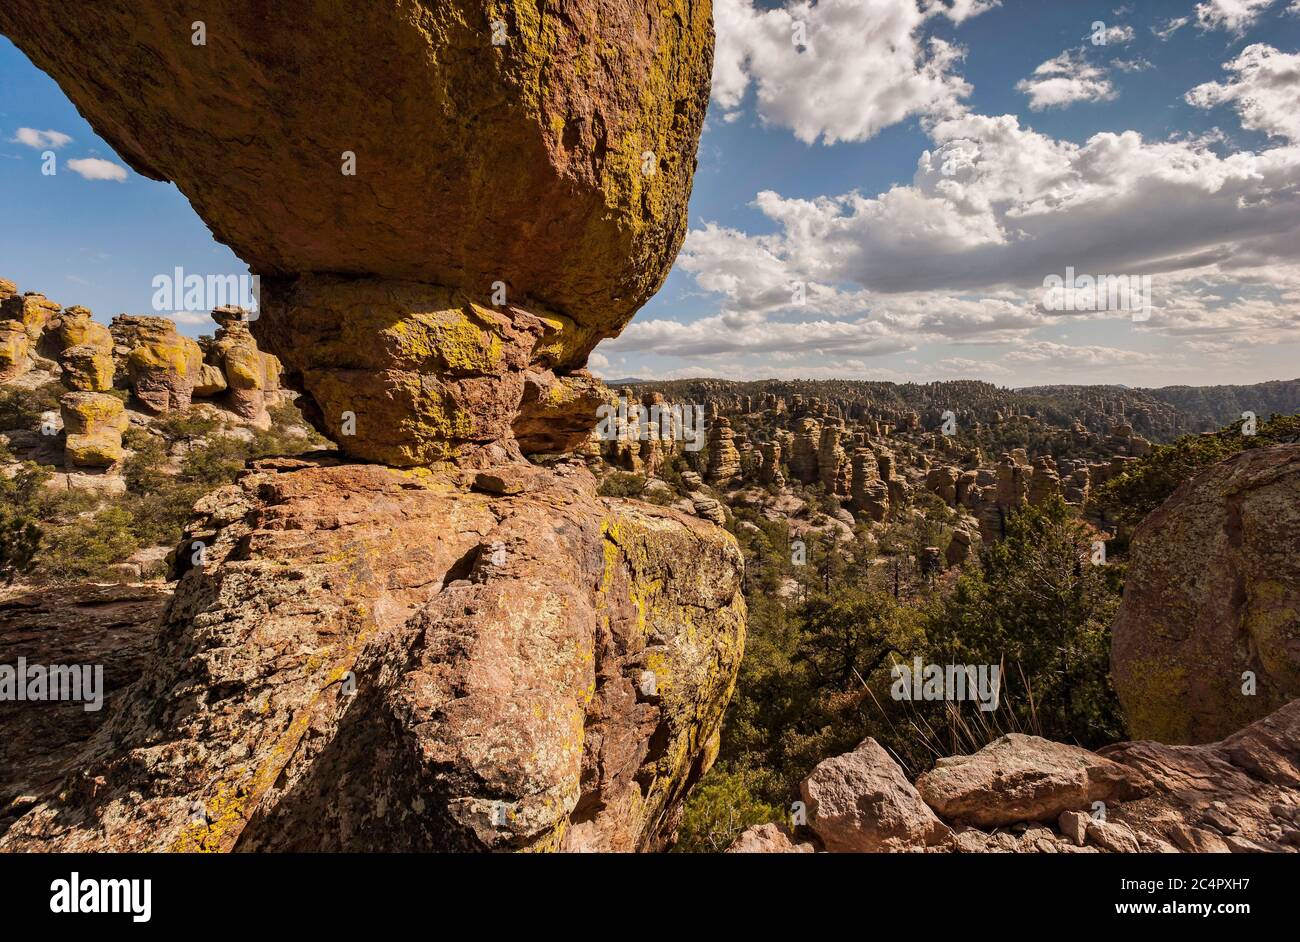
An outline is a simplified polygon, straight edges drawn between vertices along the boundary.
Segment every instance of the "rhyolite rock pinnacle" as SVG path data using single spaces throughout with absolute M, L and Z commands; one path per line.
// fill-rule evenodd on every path
M 92 125 L 138 173 L 175 183 L 214 232 L 262 278 L 253 344 L 231 317 L 205 349 L 161 330 L 126 363 L 138 398 L 162 413 L 224 390 L 241 414 L 258 415 L 280 365 L 306 416 L 352 458 L 270 459 L 201 500 L 171 563 L 177 591 L 163 614 L 153 656 L 90 737 L 61 744 L 0 833 L 0 850 L 648 850 L 670 842 L 688 789 L 710 767 L 744 647 L 743 555 L 727 530 L 677 511 L 598 496 L 595 478 L 578 460 L 529 465 L 526 455 L 570 452 L 586 443 L 606 394 L 582 366 L 599 340 L 617 334 L 666 277 L 684 235 L 694 156 L 708 98 L 713 36 L 709 0 L 423 0 L 298 4 L 108 0 L 51 10 L 38 0 L 4 0 L 0 29 L 62 86 Z M 15 327 L 0 347 L 0 369 L 23 369 L 30 356 Z M 117 319 L 114 334 L 153 330 L 145 319 Z
M 594 344 L 617 333 L 663 281 L 684 236 L 695 153 L 707 103 L 713 43 L 711 3 L 694 0 L 560 0 L 548 3 L 453 0 L 300 6 L 211 0 L 198 9 L 179 0 L 159 0 L 145 9 L 133 0 L 69 6 L 53 17 L 42 0 L 7 0 L 0 11 L 0 30 L 55 79 L 93 126 L 139 174 L 175 183 L 216 235 L 263 277 L 263 315 L 252 327 L 264 349 L 283 360 L 287 380 L 321 405 L 312 418 L 351 455 L 409 466 L 465 456 L 489 442 L 516 451 L 503 410 L 517 409 L 524 389 L 515 381 L 489 402 L 464 394 L 465 379 L 497 380 L 533 366 L 562 375 L 583 365 Z M 448 363 L 407 346 L 395 377 L 375 359 L 432 318 L 452 334 L 429 338 L 450 348 L 485 330 L 487 347 Z M 547 330 L 499 356 L 493 344 L 523 312 L 547 322 Z M 318 348 L 290 326 L 306 305 L 315 323 L 351 349 Z M 337 296 L 317 274 L 359 279 L 352 292 Z M 398 411 L 406 414 L 408 446 L 393 447 Z M 339 382 L 355 389 L 359 403 L 336 403 Z M 410 283 L 438 286 L 456 296 L 412 291 Z M 488 326 L 474 305 L 494 309 L 500 324 Z M 341 434 L 342 411 L 355 415 L 349 434 Z M 360 320 L 356 304 L 377 309 Z

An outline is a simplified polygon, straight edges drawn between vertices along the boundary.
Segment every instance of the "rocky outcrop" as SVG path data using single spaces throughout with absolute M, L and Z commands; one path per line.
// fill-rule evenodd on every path
M 818 453 L 821 432 L 820 425 L 815 419 L 805 418 L 798 422 L 793 441 L 793 448 L 789 463 L 792 475 L 799 483 L 810 484 L 816 482 L 819 476 Z
M 449 479 L 379 467 L 274 458 L 201 500 L 174 565 L 181 578 L 164 617 L 153 658 L 55 788 L 43 794 L 0 841 L 5 849 L 184 850 L 632 850 L 659 847 L 671 830 L 684 791 L 715 755 L 714 737 L 741 658 L 744 626 L 740 553 L 731 537 L 713 525 L 650 505 L 595 497 L 595 481 L 581 465 L 561 464 L 553 472 L 510 464 L 493 472 L 499 484 L 471 491 Z
M 717 486 L 724 486 L 740 473 L 740 455 L 734 443 L 734 434 L 728 419 L 720 417 L 714 420 L 710 432 L 708 444 L 708 453 L 707 478 L 710 483 Z
M 260 351 L 247 325 L 247 313 L 239 308 L 227 307 L 215 309 L 211 316 L 219 326 L 214 337 L 203 352 L 205 361 L 191 394 L 227 392 L 226 403 L 234 413 L 260 427 L 269 427 L 270 421 L 267 406 L 279 400 L 281 364 L 275 356 Z M 211 376 L 201 371 L 208 366 L 216 368 L 217 376 Z
M 94 692 L 100 696 L 100 709 L 85 709 L 90 700 L 35 703 L 0 699 L 0 835 L 16 817 L 30 809 L 40 795 L 57 786 L 83 746 L 111 712 L 108 707 L 140 676 L 152 652 L 160 614 L 171 592 L 159 585 L 127 586 L 78 585 L 59 589 L 14 593 L 0 600 L 0 665 L 15 667 L 22 657 L 28 665 L 100 666 L 103 684 Z
M 768 823 L 749 828 L 727 849 L 725 853 L 810 853 L 816 851 L 812 842 L 796 840 L 789 830 L 774 823 Z
M 780 488 L 784 487 L 785 483 L 784 475 L 781 470 L 782 454 L 781 444 L 777 441 L 772 441 L 761 444 L 761 460 L 759 472 L 759 479 L 760 483 Z
M 1122 605 L 1112 629 L 1111 672 L 1133 736 L 1171 743 L 1195 743 L 1216 740 L 1300 695 L 1300 444 L 1251 449 L 1205 470 L 1184 485 L 1138 527 L 1132 541 Z
M 351 7 L 315 11 L 308 23 L 287 8 L 250 9 L 242 0 L 213 0 L 202 17 L 214 54 L 196 54 L 190 29 L 158 29 L 157 22 L 196 19 L 180 0 L 166 0 L 148 16 L 125 0 L 69 11 L 54 24 L 39 1 L 15 0 L 0 10 L 0 29 L 59 84 L 94 127 L 139 174 L 176 183 L 211 229 L 262 277 L 262 314 L 252 327 L 264 349 L 285 363 L 287 384 L 317 401 L 310 416 L 349 453 L 369 460 L 414 465 L 493 442 L 510 452 L 524 369 L 566 373 L 582 366 L 598 340 L 617 333 L 662 283 L 684 236 L 695 152 L 708 100 L 712 53 L 711 3 L 686 0 L 569 0 L 557 5 L 504 5 L 488 15 L 476 0 L 426 0 L 358 15 Z M 357 434 L 340 435 L 339 412 L 356 413 Z M 425 344 L 445 345 L 449 362 Z M 352 286 L 322 273 L 345 273 Z
M 944 759 L 911 789 L 899 768 L 870 739 L 852 754 L 823 762 L 804 785 L 805 791 L 818 775 L 833 784 L 834 807 L 848 811 L 819 826 L 810 806 L 807 826 L 789 835 L 748 829 L 730 849 L 740 852 L 785 852 L 802 842 L 812 842 L 818 850 L 836 851 L 866 849 L 976 853 L 1295 852 L 1300 846 L 1300 703 L 1299 699 L 1216 744 L 1174 747 L 1147 741 L 1117 744 L 1095 753 L 1031 736 L 1007 735 L 972 755 Z M 900 820 L 922 822 L 922 827 L 892 829 L 897 838 L 885 844 L 878 840 L 881 827 Z
M 107 392 L 113 388 L 114 372 L 114 363 L 110 349 L 92 344 L 79 344 L 65 348 L 60 357 L 63 383 L 69 390 L 91 392 Z

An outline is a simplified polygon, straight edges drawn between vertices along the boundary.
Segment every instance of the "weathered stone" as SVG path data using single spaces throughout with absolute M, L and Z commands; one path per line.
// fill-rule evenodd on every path
M 739 474 L 740 466 L 740 456 L 733 442 L 734 434 L 728 419 L 720 417 L 713 421 L 708 444 L 708 463 L 706 477 L 712 485 L 724 486 Z
M 972 755 L 940 759 L 934 769 L 918 778 L 916 786 L 923 800 L 946 820 L 982 827 L 1006 825 L 1022 821 L 1056 821 L 1062 812 L 1087 808 L 1094 802 L 1136 797 L 1140 792 L 1143 779 L 1131 770 L 1081 748 L 1021 734 L 1006 734 Z
M 1086 841 L 1087 828 L 1090 817 L 1087 813 L 1076 811 L 1063 811 L 1058 818 L 1058 827 L 1061 833 L 1077 846 L 1082 847 Z
M 203 10 L 208 35 L 220 42 L 221 55 L 195 55 L 189 29 L 158 29 L 156 23 L 193 12 L 176 0 L 163 0 L 149 17 L 125 0 L 67 12 L 54 29 L 41 2 L 12 0 L 0 12 L 0 29 L 60 85 L 99 133 L 138 173 L 175 182 L 219 238 L 262 275 L 320 272 L 366 273 L 462 288 L 484 302 L 498 279 L 509 284 L 512 303 L 529 298 L 607 332 L 618 328 L 657 289 L 683 238 L 696 146 L 708 100 L 712 43 L 711 4 L 673 0 L 648 7 L 633 0 L 569 0 L 557 6 L 504 5 L 497 12 L 501 27 L 474 0 L 443 0 L 357 14 L 352 8 L 320 9 L 309 19 L 273 6 L 252 15 L 243 0 L 215 0 Z M 344 151 L 355 155 L 356 175 L 343 173 Z M 133 89 L 131 97 L 103 94 L 106 88 Z
M 474 302 L 468 294 L 430 285 L 306 275 L 266 300 L 254 327 L 259 341 L 282 356 L 287 384 L 308 394 L 299 403 L 308 419 L 348 453 L 400 467 L 449 461 L 490 464 L 522 454 L 514 434 L 529 375 L 536 377 L 566 361 L 589 337 L 568 318 L 536 315 L 518 308 L 499 309 Z M 587 388 L 560 386 L 578 396 L 583 410 L 590 401 Z M 584 420 L 595 426 L 595 408 Z M 532 408 L 523 422 L 539 413 Z
M 786 828 L 774 823 L 753 826 L 747 829 L 726 849 L 725 853 L 815 853 L 815 847 L 809 842 L 796 840 Z
M 867 738 L 853 752 L 822 761 L 801 784 L 801 794 L 806 805 L 809 825 L 829 852 L 898 851 L 938 845 L 951 839 L 951 832 L 926 805 L 897 764 L 873 738 Z
M 191 16 L 184 4 L 169 0 L 147 17 L 132 3 L 116 0 L 51 20 L 41 3 L 16 0 L 0 10 L 0 28 L 62 88 L 123 159 L 144 176 L 174 181 L 217 236 L 262 276 L 262 309 L 253 331 L 316 406 L 306 409 L 351 455 L 396 464 L 426 464 L 493 441 L 502 443 L 487 461 L 512 452 L 510 426 L 522 395 L 522 369 L 577 370 L 600 339 L 616 334 L 661 284 L 683 239 L 696 150 L 708 100 L 712 42 L 711 4 L 705 0 L 566 0 L 558 5 L 503 5 L 493 19 L 476 0 L 424 0 L 358 17 L 350 7 L 318 11 L 308 18 L 275 7 L 250 14 L 243 0 L 216 0 L 204 9 L 206 31 L 220 40 L 221 55 L 195 55 L 188 30 L 158 29 L 157 22 Z M 538 318 L 551 322 L 539 344 L 507 335 L 516 321 L 529 336 Z M 413 331 L 400 363 L 381 363 L 404 326 Z M 458 295 L 456 302 L 411 297 L 416 283 Z M 507 349 L 476 351 L 474 334 L 495 334 Z M 499 324 L 487 327 L 467 306 L 493 304 Z M 339 434 L 339 411 L 357 414 L 357 435 Z M 451 364 L 418 345 L 446 341 Z M 363 287 L 348 291 L 326 272 L 360 279 Z M 442 326 L 431 338 L 420 315 L 432 315 Z M 327 331 L 358 346 L 349 356 Z M 313 323 L 310 331 L 284 323 L 301 318 Z
M 59 360 L 63 371 L 62 378 L 64 384 L 68 389 L 76 391 L 105 392 L 113 388 L 114 364 L 110 350 L 91 344 L 82 344 L 64 349 Z
M 972 537 L 969 531 L 960 527 L 953 530 L 951 539 L 945 553 L 945 561 L 948 567 L 959 566 L 969 558 L 972 544 Z
M 84 391 L 66 393 L 60 400 L 60 407 L 65 433 L 65 466 L 101 468 L 112 466 L 123 458 L 121 435 L 129 424 L 122 401 L 112 394 Z
M 31 341 L 21 322 L 0 320 L 0 383 L 8 383 L 25 373 L 31 368 L 32 362 L 31 358 L 32 346 Z
M 207 361 L 220 369 L 224 386 L 228 392 L 226 403 L 233 412 L 257 426 L 269 427 L 270 421 L 266 406 L 277 401 L 280 387 L 281 364 L 275 356 L 260 351 L 247 325 L 246 312 L 236 306 L 214 309 L 212 316 L 219 326 L 205 353 Z M 201 366 L 195 381 L 195 391 L 202 382 L 205 392 L 210 381 Z
M 814 419 L 807 418 L 799 420 L 793 442 L 793 448 L 789 463 L 792 476 L 802 484 L 811 484 L 818 480 L 819 473 L 818 460 L 818 452 L 820 437 L 820 424 Z
M 127 337 L 130 349 L 125 359 L 125 371 L 136 400 L 144 410 L 157 416 L 172 411 L 184 411 L 189 407 L 194 386 L 200 376 L 204 355 L 197 342 L 178 333 L 174 322 L 167 318 L 150 316 L 130 317 L 124 315 L 114 318 L 112 329 L 116 341 Z
M 15 668 L 21 656 L 31 665 L 99 665 L 103 673 L 99 708 L 87 710 L 88 700 L 36 703 L 0 699 L 0 834 L 11 818 L 27 810 L 35 797 L 55 787 L 75 759 L 78 750 L 110 714 L 122 692 L 139 677 L 152 652 L 160 614 L 171 590 L 157 585 L 128 588 L 117 586 L 79 585 L 10 594 L 0 601 L 0 663 Z
M 1218 739 L 1300 695 L 1300 444 L 1251 449 L 1207 469 L 1188 482 L 1140 525 L 1133 537 L 1122 605 L 1113 627 L 1111 661 L 1115 689 L 1126 711 L 1131 736 L 1173 743 L 1196 743 Z M 1255 690 L 1248 691 L 1248 675 L 1253 675 Z
M 671 832 L 688 785 L 707 767 L 743 647 L 742 557 L 733 539 L 717 526 L 637 502 L 597 498 L 592 475 L 576 464 L 541 472 L 536 490 L 500 497 L 464 490 L 430 473 L 273 458 L 201 500 L 174 562 L 179 579 L 150 663 L 87 745 L 0 839 L 4 849 L 85 850 L 635 850 L 661 847 Z
M 21 324 L 28 337 L 31 344 L 35 345 L 40 338 L 48 322 L 59 313 L 61 307 L 38 292 L 28 292 L 22 295 L 15 294 L 0 300 L 0 321 L 11 321 Z

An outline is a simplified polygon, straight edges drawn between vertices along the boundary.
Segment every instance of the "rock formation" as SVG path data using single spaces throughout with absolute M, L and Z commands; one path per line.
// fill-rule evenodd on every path
M 86 391 L 78 392 L 65 393 L 59 402 L 66 436 L 65 445 L 65 467 L 108 468 L 123 458 L 121 435 L 128 423 L 122 400 L 112 394 Z
M 0 844 L 9 849 L 374 850 L 564 849 L 631 850 L 658 847 L 672 829 L 677 801 L 707 764 L 744 645 L 739 550 L 723 529 L 636 501 L 599 500 L 591 474 L 577 464 L 552 471 L 505 465 L 479 490 L 461 491 L 427 475 L 377 467 L 268 458 L 238 482 L 204 497 L 175 560 L 181 578 L 164 618 L 153 660 L 85 750 L 68 760 L 67 779 L 12 825 Z
M 891 758 L 870 738 L 853 753 L 822 762 L 802 785 L 807 802 L 807 825 L 791 833 L 772 824 L 747 830 L 730 848 L 735 852 L 769 852 L 880 850 L 922 852 L 1118 853 L 1149 852 L 1294 852 L 1300 845 L 1300 699 L 1221 741 L 1204 746 L 1173 746 L 1147 741 L 1121 743 L 1093 752 L 1031 736 L 1015 735 L 999 738 L 974 754 L 945 759 L 911 786 Z
M 178 333 L 174 322 L 166 317 L 121 315 L 114 318 L 111 329 L 116 340 L 130 350 L 125 359 L 126 373 L 136 401 L 150 414 L 157 415 L 186 410 L 190 405 L 194 387 L 199 378 L 204 355 L 197 342 Z
M 281 363 L 307 417 L 348 455 L 379 465 L 271 460 L 201 501 L 173 564 L 179 582 L 148 668 L 53 786 L 2 837 L 5 848 L 148 850 L 640 850 L 664 845 L 688 788 L 717 755 L 717 732 L 743 652 L 742 558 L 733 538 L 711 522 L 638 503 L 603 499 L 580 461 L 529 465 L 524 455 L 572 450 L 586 443 L 604 394 L 582 367 L 595 343 L 618 332 L 663 281 L 681 242 L 711 72 L 711 3 L 687 1 L 586 0 L 500 6 L 498 22 L 471 0 L 419 0 L 396 8 L 299 10 L 215 0 L 202 10 L 210 48 L 196 54 L 189 30 L 159 27 L 194 19 L 179 0 L 164 0 L 147 15 L 123 0 L 65 10 L 54 20 L 40 3 L 16 0 L 0 9 L 0 29 L 60 84 L 95 128 L 138 173 L 176 183 L 211 229 L 261 276 L 261 308 L 250 332 Z M 150 318 L 116 318 L 113 348 L 140 403 L 156 414 L 187 407 L 193 394 L 227 395 L 242 415 L 259 416 L 274 365 L 246 344 L 242 324 L 228 317 L 206 350 Z
M 185 4 L 166 0 L 145 18 L 136 4 L 119 0 L 60 15 L 56 29 L 37 0 L 13 0 L 0 11 L 0 29 L 61 86 L 95 128 L 139 174 L 174 182 L 216 234 L 262 277 L 262 309 L 252 331 L 286 367 L 286 381 L 315 403 L 308 416 L 352 456 L 413 466 L 487 448 L 486 462 L 519 451 L 511 430 L 523 397 L 523 372 L 552 370 L 561 382 L 604 336 L 615 335 L 662 282 L 682 241 L 697 143 L 708 99 L 712 52 L 711 3 L 672 0 L 647 6 L 633 0 L 569 0 L 560 6 L 502 5 L 495 20 L 472 0 L 426 0 L 358 15 L 350 8 L 317 10 L 306 27 L 298 12 L 273 6 L 251 12 L 242 0 L 214 0 L 203 11 L 209 49 L 196 55 Z M 342 412 L 356 415 L 355 435 L 340 434 Z
M 1203 471 L 1183 486 L 1139 526 L 1132 540 L 1123 601 L 1112 631 L 1112 671 L 1115 689 L 1125 707 L 1131 736 L 1173 743 L 1196 743 L 1216 740 L 1300 694 L 1300 444 L 1251 449 Z
M 709 436 L 708 449 L 707 479 L 712 485 L 722 486 L 731 481 L 740 472 L 740 455 L 733 442 L 734 434 L 728 419 L 720 418 L 714 420 Z

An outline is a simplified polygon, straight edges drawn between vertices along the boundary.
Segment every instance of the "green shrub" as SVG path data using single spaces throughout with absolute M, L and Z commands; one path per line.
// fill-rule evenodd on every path
M 598 489 L 598 495 L 606 497 L 633 498 L 639 497 L 644 489 L 646 481 L 644 476 L 636 474 L 615 471 L 610 473 L 602 480 Z
M 715 766 L 692 790 L 685 804 L 678 830 L 678 840 L 673 849 L 677 852 L 722 852 L 748 827 L 780 820 L 785 816 L 782 807 L 762 800 L 756 794 L 764 790 L 759 783 L 762 775 L 751 770 L 728 770 Z

